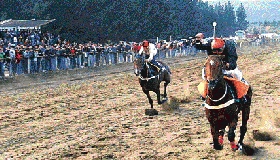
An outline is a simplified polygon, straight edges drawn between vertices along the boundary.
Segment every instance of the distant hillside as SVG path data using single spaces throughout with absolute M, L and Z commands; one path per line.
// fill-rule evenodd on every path
M 274 21 L 272 20 L 280 21 L 280 1 L 278 0 L 230 0 L 231 4 L 235 7 L 236 10 L 239 6 L 241 2 L 246 10 L 247 18 L 247 20 L 250 22 L 255 22 L 268 20 L 266 21 Z M 209 2 L 209 4 L 217 4 L 215 3 L 221 2 L 221 4 L 227 3 L 229 1 L 227 0 L 203 0 Z

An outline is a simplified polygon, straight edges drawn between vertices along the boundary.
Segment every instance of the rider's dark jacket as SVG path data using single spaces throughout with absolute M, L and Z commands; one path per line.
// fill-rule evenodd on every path
M 228 70 L 233 70 L 237 67 L 237 63 L 236 62 L 238 58 L 236 51 L 236 46 L 234 41 L 232 40 L 225 40 L 225 47 L 222 53 L 222 55 L 225 55 L 225 58 L 222 60 L 226 63 L 229 63 L 229 68 L 226 69 Z M 212 40 L 209 40 L 205 43 L 199 42 L 194 45 L 196 49 L 201 50 L 206 50 L 208 55 L 213 55 L 211 47 L 211 44 Z

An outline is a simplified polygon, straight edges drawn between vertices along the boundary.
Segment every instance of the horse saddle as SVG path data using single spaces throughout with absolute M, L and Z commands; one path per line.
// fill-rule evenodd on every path
M 155 61 L 155 63 L 149 62 L 148 64 L 153 67 L 151 68 L 154 70 L 155 69 L 158 73 L 162 70 L 166 68 L 159 62 Z
M 225 76 L 224 77 L 224 78 L 227 82 L 228 83 L 233 85 L 235 89 L 236 95 L 238 99 L 241 98 L 246 95 L 249 88 L 249 84 L 245 81 L 239 81 L 238 79 L 232 78 Z M 208 90 L 208 82 L 206 81 L 202 81 L 197 87 L 199 92 L 203 98 L 207 98 L 206 97 Z

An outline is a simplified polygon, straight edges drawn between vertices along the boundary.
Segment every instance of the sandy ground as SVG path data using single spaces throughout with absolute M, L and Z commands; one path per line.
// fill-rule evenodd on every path
M 238 51 L 239 55 L 238 64 L 245 78 L 253 86 L 253 95 L 250 119 L 248 123 L 248 131 L 245 137 L 245 143 L 251 146 L 255 152 L 252 156 L 246 156 L 240 151 L 232 152 L 228 142 L 225 137 L 224 149 L 218 152 L 212 148 L 209 124 L 205 116 L 203 107 L 196 88 L 201 80 L 201 68 L 205 59 L 200 57 L 182 57 L 164 60 L 172 69 L 172 81 L 168 88 L 169 101 L 163 105 L 157 105 L 155 93 L 151 93 L 155 107 L 160 113 L 156 116 L 145 116 L 145 112 L 150 106 L 133 72 L 131 63 L 97 69 L 72 70 L 65 73 L 54 73 L 31 76 L 19 77 L 0 82 L 0 92 L 1 96 L 0 107 L 0 159 L 183 159 L 280 159 L 280 109 L 280 87 L 279 83 L 280 77 L 280 45 L 278 46 L 270 46 L 250 48 L 244 48 Z M 265 133 L 271 140 L 260 140 L 253 132 Z M 236 133 L 238 140 L 239 132 L 239 126 Z

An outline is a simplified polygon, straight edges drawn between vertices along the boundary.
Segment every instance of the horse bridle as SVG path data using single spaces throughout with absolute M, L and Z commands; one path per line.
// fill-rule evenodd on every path
M 207 93 L 207 96 L 211 101 L 216 102 L 220 101 L 221 100 L 226 96 L 227 90 L 227 84 L 224 86 L 226 86 L 225 91 L 222 97 L 216 100 L 211 98 Z
M 211 101 L 216 102 L 217 102 L 221 100 L 226 96 L 228 87 L 227 85 L 228 84 L 224 82 L 225 84 L 225 88 L 226 86 L 224 94 L 222 95 L 223 96 L 218 99 L 212 99 L 207 93 L 207 96 Z M 215 80 L 215 84 L 216 86 L 219 81 L 219 79 L 217 79 Z M 222 62 L 222 65 L 221 63 L 223 69 L 224 65 Z M 210 84 L 209 80 L 207 80 L 208 84 Z M 220 76 L 219 78 L 221 78 Z
M 142 63 L 143 57 L 139 55 L 136 55 L 136 59 L 134 61 L 136 64 L 136 66 L 143 66 Z M 139 76 L 142 68 L 138 67 L 136 69 L 137 72 L 140 72 L 138 73 L 135 72 L 136 75 L 138 76 L 139 73 Z M 139 61 L 140 61 L 140 62 L 139 63 Z

